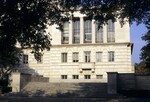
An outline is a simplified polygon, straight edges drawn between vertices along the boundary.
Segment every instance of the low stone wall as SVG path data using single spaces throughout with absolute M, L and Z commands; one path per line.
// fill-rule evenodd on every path
M 136 75 L 136 88 L 140 90 L 150 90 L 150 75 L 146 76 L 142 76 Z
M 31 74 L 27 74 L 18 72 L 13 72 L 11 77 L 12 79 L 12 83 L 11 84 L 12 88 L 12 92 L 20 92 L 20 90 L 26 86 L 29 82 L 49 82 L 49 78 L 41 76 L 36 75 L 38 76 L 32 76 Z
M 107 88 L 108 94 L 116 94 L 118 90 L 119 91 L 122 90 L 126 91 L 131 90 L 145 90 L 150 91 L 150 75 L 144 76 L 140 75 L 136 75 L 133 73 L 125 73 L 109 72 L 108 75 L 108 86 Z

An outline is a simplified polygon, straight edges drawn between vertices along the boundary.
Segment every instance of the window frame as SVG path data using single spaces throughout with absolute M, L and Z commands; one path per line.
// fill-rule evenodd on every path
M 27 54 L 23 54 L 23 64 L 28 64 L 29 62 L 29 56 Z
M 108 54 L 108 62 L 114 62 L 115 60 L 115 52 L 113 51 L 109 51 Z
M 107 24 L 108 22 L 107 27 L 107 41 L 110 42 L 115 42 L 115 21 L 114 23 L 111 19 L 109 20 L 108 20 Z
M 61 53 L 61 62 L 63 63 L 67 63 L 68 57 L 67 59 L 68 55 L 66 52 L 62 52 L 64 53 Z
M 68 79 L 68 76 L 66 75 L 61 75 L 61 79 Z
M 91 52 L 89 51 L 85 51 L 84 54 L 84 62 L 88 63 L 91 62 Z
M 79 75 L 72 75 L 72 79 L 79 79 Z
M 79 53 L 77 52 L 73 52 L 72 55 L 72 62 L 79 62 Z
M 84 75 L 84 79 L 91 79 L 91 75 Z
M 85 18 L 84 21 L 84 43 L 92 43 L 92 19 L 89 19 Z M 88 37 L 89 35 L 89 39 Z
M 75 18 L 73 21 L 73 43 L 77 44 L 80 43 L 80 19 L 79 18 Z
M 103 25 L 100 25 L 100 27 L 98 22 L 100 22 L 96 20 L 95 29 L 96 27 L 96 34 L 95 39 L 96 43 L 103 43 Z
M 102 52 L 98 51 L 97 53 L 96 51 L 96 62 L 102 62 Z M 99 53 L 100 56 L 98 56 Z
M 65 20 L 63 21 L 63 25 L 62 38 L 62 44 L 69 44 L 69 20 Z M 67 40 L 66 41 L 66 39 L 67 39 Z

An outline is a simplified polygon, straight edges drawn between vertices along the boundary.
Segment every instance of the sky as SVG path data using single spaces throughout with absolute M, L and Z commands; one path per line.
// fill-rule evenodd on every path
M 144 24 L 141 24 L 137 26 L 136 23 L 133 23 L 130 27 L 130 35 L 131 39 L 130 37 L 132 43 L 134 43 L 132 55 L 132 63 L 134 64 L 135 63 L 139 63 L 140 61 L 140 53 L 141 53 L 140 49 L 145 45 L 145 41 L 144 41 L 141 39 L 142 35 L 146 33 L 147 31 L 147 30 Z

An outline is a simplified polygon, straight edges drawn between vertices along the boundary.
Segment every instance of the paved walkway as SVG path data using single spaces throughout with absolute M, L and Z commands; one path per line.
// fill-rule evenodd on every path
M 2 96 L 1 98 L 0 96 L 0 102 L 150 102 L 150 99 L 142 98 L 58 98 L 42 97 L 6 97 Z

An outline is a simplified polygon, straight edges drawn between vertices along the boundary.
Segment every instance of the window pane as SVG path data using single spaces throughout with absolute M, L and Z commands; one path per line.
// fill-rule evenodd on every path
M 67 62 L 67 53 L 62 53 L 62 62 Z
M 61 79 L 67 79 L 67 75 L 61 75 Z
M 38 64 L 41 64 L 43 61 L 43 55 L 40 55 L 37 61 Z
M 110 62 L 114 62 L 114 53 L 115 52 L 112 51 L 108 52 L 109 56 L 108 62 L 109 61 Z
M 65 44 L 69 43 L 69 22 L 67 21 L 65 21 L 63 27 L 63 40 L 62 38 L 63 42 L 62 40 L 63 44 Z
M 85 52 L 85 62 L 90 62 L 90 52 Z
M 99 24 L 97 20 L 96 22 L 96 43 L 102 43 L 103 41 L 103 27 L 98 25 Z
M 84 78 L 87 79 L 91 79 L 91 75 L 84 75 Z
M 85 20 L 84 25 L 84 34 L 85 32 L 84 37 L 84 42 L 87 43 L 91 43 L 92 37 L 92 21 L 90 20 Z
M 107 37 L 108 42 L 115 42 L 115 32 L 114 34 L 115 30 L 115 26 L 113 21 L 112 23 L 112 20 L 108 20 L 108 24 L 107 29 L 108 33 L 107 31 L 108 35 L 107 33 L 108 39 Z
M 102 52 L 96 52 L 96 62 L 101 62 L 102 60 Z
M 23 62 L 24 64 L 28 64 L 28 55 L 23 55 Z
M 75 79 L 79 79 L 79 75 L 73 75 L 72 78 Z
M 80 43 L 80 20 L 76 20 L 74 21 L 73 32 L 73 43 Z
M 78 56 L 79 58 L 78 53 L 79 52 L 74 52 L 73 55 L 73 59 L 72 57 L 73 61 L 74 62 L 78 62 Z

